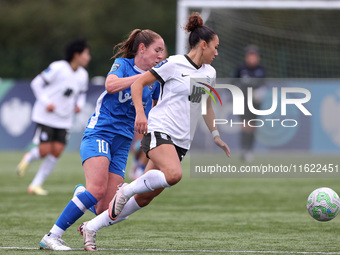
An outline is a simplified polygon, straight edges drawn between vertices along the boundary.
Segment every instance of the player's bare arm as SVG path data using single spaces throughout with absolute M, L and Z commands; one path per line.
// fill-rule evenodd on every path
M 115 74 L 111 74 L 107 76 L 105 83 L 105 87 L 109 94 L 112 94 L 117 92 L 122 91 L 126 89 L 131 86 L 131 84 L 139 78 L 142 74 L 137 75 L 129 77 L 120 78 L 116 75 Z
M 205 115 L 203 115 L 203 117 L 208 128 L 211 133 L 217 135 L 213 135 L 215 144 L 221 148 L 226 154 L 229 158 L 230 156 L 230 149 L 228 145 L 222 140 L 218 133 L 217 127 L 215 125 L 214 127 L 213 121 L 215 118 L 214 110 L 213 109 L 211 103 L 211 98 L 209 97 L 207 101 L 207 114 Z
M 142 134 L 146 134 L 147 132 L 147 119 L 145 115 L 144 109 L 142 101 L 143 88 L 149 84 L 155 83 L 156 79 L 156 78 L 152 73 L 148 71 L 148 72 L 144 73 L 140 78 L 135 81 L 131 87 L 131 92 L 132 100 L 134 104 L 136 112 L 135 125 L 135 131 L 138 133 Z

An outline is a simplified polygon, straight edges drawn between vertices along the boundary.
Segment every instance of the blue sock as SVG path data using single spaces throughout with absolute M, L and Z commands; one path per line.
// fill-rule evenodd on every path
M 65 231 L 70 226 L 84 214 L 87 209 L 94 206 L 97 202 L 96 198 L 89 192 L 85 191 L 74 197 L 72 199 L 65 208 L 61 215 L 59 217 L 55 224 L 59 227 Z

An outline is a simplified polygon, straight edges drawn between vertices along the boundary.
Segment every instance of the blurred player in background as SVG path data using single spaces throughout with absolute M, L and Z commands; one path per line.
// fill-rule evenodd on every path
M 129 184 L 125 183 L 119 187 L 114 198 L 110 204 L 108 209 L 90 221 L 82 224 L 79 229 L 83 233 L 85 250 L 88 245 L 96 247 L 95 242 L 96 232 L 102 228 L 119 223 L 138 210 L 146 206 L 167 187 L 171 187 L 180 181 L 182 174 L 181 161 L 190 147 L 191 139 L 190 133 L 194 132 L 198 119 L 201 115 L 201 100 L 196 100 L 202 93 L 196 94 L 190 83 L 191 78 L 201 78 L 212 85 L 216 77 L 216 71 L 210 64 L 217 55 L 219 40 L 215 32 L 203 24 L 203 21 L 199 14 L 195 13 L 190 16 L 185 30 L 190 33 L 189 39 L 190 51 L 187 55 L 178 55 L 170 57 L 141 76 L 131 87 L 133 101 L 136 111 L 135 132 L 143 134 L 142 147 L 149 160 L 144 174 Z M 157 105 L 151 109 L 148 122 L 143 107 L 142 99 L 143 87 L 158 80 L 161 84 L 161 93 Z M 211 103 L 210 96 L 207 101 L 207 114 L 203 116 L 216 144 L 229 156 L 230 150 L 226 143 L 221 140 L 217 128 L 212 124 L 215 116 Z
M 260 56 L 258 47 L 254 45 L 248 45 L 245 50 L 245 62 L 236 69 L 234 76 L 234 78 L 239 78 L 237 82 L 241 88 L 244 95 L 248 95 L 247 88 L 253 88 L 253 105 L 255 109 L 260 109 L 262 100 L 266 91 L 264 79 L 266 76 L 266 71 L 264 67 L 260 64 Z M 241 159 L 247 162 L 251 162 L 253 159 L 253 150 L 255 135 L 255 127 L 251 127 L 246 124 L 242 127 L 241 136 Z M 250 119 L 257 119 L 257 115 L 253 114 L 249 109 L 247 104 L 247 100 L 245 100 L 245 105 L 244 109 L 245 113 L 243 116 L 239 116 L 247 123 Z
M 37 123 L 35 134 L 32 142 L 39 145 L 33 148 L 27 153 L 26 153 L 17 167 L 17 173 L 19 177 L 23 177 L 28 169 L 30 163 L 36 160 L 44 158 L 44 160 L 40 166 L 38 171 L 28 188 L 28 193 L 38 195 L 47 195 L 48 191 L 42 188 L 43 184 L 55 167 L 67 143 L 69 129 L 71 128 L 73 121 L 74 113 L 79 113 L 86 102 L 86 94 L 88 87 L 88 73 L 85 69 L 91 58 L 89 48 L 85 40 L 74 40 L 67 45 L 65 49 L 65 60 L 61 60 L 51 63 L 47 69 L 34 78 L 31 84 L 32 89 L 36 98 L 32 114 L 32 121 Z
M 123 182 L 128 155 L 134 133 L 135 109 L 132 102 L 130 85 L 135 81 L 146 71 L 159 63 L 163 59 L 164 41 L 160 35 L 151 30 L 134 29 L 129 36 L 127 40 L 114 47 L 114 52 L 118 49 L 114 56 L 115 60 L 107 77 L 105 83 L 106 90 L 98 97 L 95 113 L 90 118 L 81 143 L 80 151 L 86 182 L 86 188 L 82 185 L 77 185 L 74 191 L 74 195 L 48 234 L 43 237 L 40 243 L 40 249 L 59 250 L 71 250 L 68 246 L 64 245 L 61 236 L 72 224 L 82 216 L 87 209 L 97 214 L 107 210 L 109 203 L 114 196 L 118 185 Z M 143 89 L 142 103 L 144 108 L 150 110 L 153 96 L 156 90 L 157 85 L 153 82 Z M 97 250 L 95 245 L 85 242 L 84 249 L 90 251 Z M 121 55 L 122 58 L 115 58 Z
M 133 163 L 129 171 L 129 176 L 131 180 L 135 180 L 136 179 L 143 174 L 148 161 L 148 159 L 143 151 L 141 147 L 141 142 L 143 135 L 136 132 L 135 131 L 133 142 L 130 150 L 133 154 L 134 158 Z M 158 99 L 160 90 L 159 92 L 160 85 L 158 85 L 156 89 L 157 89 L 153 95 L 153 103 L 152 107 L 157 104 Z M 165 45 L 163 53 L 163 59 L 161 60 L 165 60 L 168 56 L 167 50 Z M 147 113 L 149 112 L 151 108 L 144 111 Z M 148 109 L 151 106 L 149 105 L 148 105 Z M 157 80 L 156 83 L 160 83 Z

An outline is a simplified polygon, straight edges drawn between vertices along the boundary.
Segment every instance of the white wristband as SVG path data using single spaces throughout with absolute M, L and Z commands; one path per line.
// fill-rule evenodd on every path
M 220 136 L 219 131 L 218 130 L 214 130 L 213 132 L 212 130 L 212 135 L 214 139 L 216 136 Z

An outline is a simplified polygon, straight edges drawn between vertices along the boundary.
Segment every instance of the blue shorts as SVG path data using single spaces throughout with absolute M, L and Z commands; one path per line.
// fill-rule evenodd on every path
M 84 136 L 81 143 L 80 150 L 80 155 L 82 160 L 82 164 L 86 160 L 92 157 L 100 156 L 104 156 L 108 158 L 110 162 L 109 168 L 109 172 L 117 174 L 125 178 L 125 170 L 130 147 L 131 145 L 132 139 L 126 137 L 118 134 L 113 134 L 109 139 L 107 135 L 103 136 L 99 135 Z

